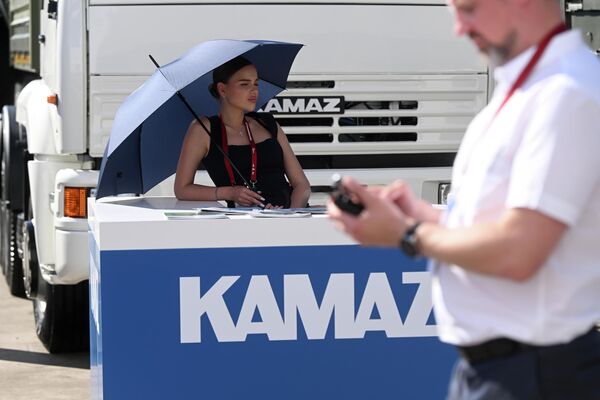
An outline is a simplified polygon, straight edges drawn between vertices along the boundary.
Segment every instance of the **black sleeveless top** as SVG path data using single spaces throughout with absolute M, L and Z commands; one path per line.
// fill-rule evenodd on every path
M 273 116 L 268 113 L 252 113 L 245 114 L 260 123 L 272 136 L 261 142 L 256 143 L 257 159 L 257 187 L 261 194 L 266 199 L 265 204 L 270 203 L 275 206 L 290 207 L 291 188 L 284 175 L 283 151 L 277 140 L 277 124 Z M 211 136 L 209 152 L 202 162 L 210 177 L 216 186 L 231 186 L 230 179 L 225 166 L 224 157 L 215 144 L 222 146 L 222 139 L 221 122 L 218 116 L 209 116 Z M 248 182 L 250 181 L 251 157 L 250 145 L 234 145 L 228 144 L 228 154 L 232 162 Z M 236 185 L 245 185 L 234 169 L 233 174 Z M 233 202 L 228 202 L 228 207 L 234 207 Z

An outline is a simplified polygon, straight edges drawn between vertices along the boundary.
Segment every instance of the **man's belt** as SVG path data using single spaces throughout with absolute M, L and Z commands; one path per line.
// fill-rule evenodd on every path
M 519 342 L 508 338 L 500 338 L 491 340 L 478 345 L 470 346 L 458 346 L 457 348 L 462 357 L 472 364 L 474 364 L 497 358 L 506 357 L 530 350 L 537 349 L 568 349 L 573 345 L 578 348 L 578 342 L 584 341 L 589 339 L 593 340 L 600 335 L 600 327 L 593 326 L 590 330 L 567 343 L 562 344 L 538 346 Z
M 472 364 L 478 363 L 492 359 L 510 356 L 536 347 L 506 338 L 497 338 L 478 345 L 470 346 L 459 346 L 458 350 L 462 357 Z

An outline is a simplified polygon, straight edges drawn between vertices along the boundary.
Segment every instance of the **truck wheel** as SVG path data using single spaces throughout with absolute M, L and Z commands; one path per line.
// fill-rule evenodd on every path
M 4 260 L 5 264 L 6 274 L 5 276 L 11 295 L 24 298 L 26 297 L 24 288 L 22 262 L 17 253 L 16 238 L 17 215 L 9 209 L 4 208 L 2 211 L 4 214 L 4 221 L 6 225 L 6 230 L 3 230 L 1 234 L 6 247 L 6 259 Z
M 26 296 L 30 299 L 34 299 L 37 295 L 39 274 L 39 266 L 37 256 L 35 239 L 34 226 L 31 220 L 28 220 L 23 222 L 22 230 L 23 252 L 22 257 L 22 261 L 24 288 Z
M 0 113 L 0 133 L 3 133 L 4 127 L 2 120 L 3 122 L 3 113 Z M 0 137 L 0 158 L 3 152 L 3 141 Z M 4 192 L 2 192 L 3 177 L 0 177 L 0 194 Z
M 17 128 L 15 126 L 11 126 L 11 118 L 12 112 L 10 107 L 6 106 L 2 108 L 2 128 L 0 132 L 1 137 L 0 138 L 0 263 L 2 263 L 2 272 L 6 276 L 8 263 L 7 261 L 9 257 L 8 242 L 9 231 L 6 219 L 6 214 L 5 209 L 7 208 L 4 184 L 7 177 L 7 165 L 8 161 L 5 158 L 4 142 L 6 137 L 10 137 L 10 131 Z
M 38 280 L 38 295 L 33 301 L 33 307 L 37 336 L 50 353 L 89 351 L 89 316 L 88 281 L 84 281 L 76 285 L 50 285 L 40 276 Z
M 0 269 L 2 270 L 2 274 L 6 275 L 8 255 L 8 249 L 7 251 L 8 244 L 8 240 L 6 240 L 7 236 L 6 232 L 8 232 L 8 228 L 6 227 L 5 214 L 6 214 L 5 210 L 4 201 L 0 199 L 0 265 Z
M 17 214 L 21 211 L 23 200 L 23 182 L 24 151 L 18 130 L 18 125 L 15 118 L 15 106 L 3 106 L 2 111 L 2 147 L 0 173 L 0 180 L 2 184 L 2 193 L 0 205 L 0 211 L 2 215 L 0 222 L 0 231 L 1 241 L 0 252 L 3 269 L 11 294 L 21 297 L 25 297 L 21 261 L 17 254 L 16 237 Z

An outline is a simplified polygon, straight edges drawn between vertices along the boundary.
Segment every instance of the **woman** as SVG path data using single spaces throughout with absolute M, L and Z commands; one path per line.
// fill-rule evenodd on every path
M 216 116 L 201 118 L 202 123 L 211 130 L 210 136 L 195 119 L 191 124 L 184 140 L 177 168 L 174 188 L 176 197 L 181 200 L 225 200 L 231 208 L 235 205 L 248 206 L 258 206 L 270 208 L 306 207 L 310 192 L 310 185 L 284 133 L 271 115 L 264 113 L 254 113 L 258 96 L 258 75 L 255 66 L 243 57 L 238 57 L 213 70 L 213 82 L 208 91 L 220 102 L 220 113 Z M 194 184 L 194 177 L 198 166 L 202 162 L 216 187 Z M 243 181 L 234 170 L 236 166 L 248 182 L 256 181 L 257 193 L 243 186 Z M 215 145 L 221 146 L 231 159 L 233 167 Z M 256 156 L 252 157 L 253 148 Z

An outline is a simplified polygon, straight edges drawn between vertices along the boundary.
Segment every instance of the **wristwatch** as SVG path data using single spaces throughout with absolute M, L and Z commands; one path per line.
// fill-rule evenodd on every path
M 404 253 L 408 256 L 412 258 L 417 258 L 421 255 L 418 249 L 416 231 L 421 223 L 420 220 L 409 227 L 405 232 L 400 242 L 399 246 Z

